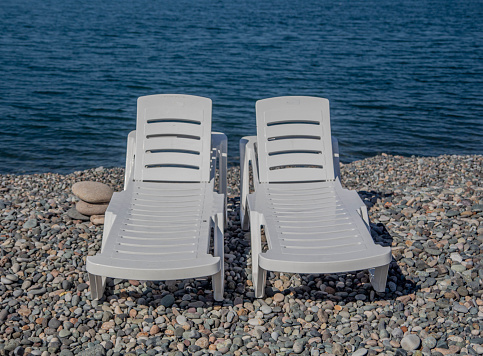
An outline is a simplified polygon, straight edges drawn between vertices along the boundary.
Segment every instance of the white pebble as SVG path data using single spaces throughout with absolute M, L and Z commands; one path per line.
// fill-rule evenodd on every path
M 185 325 L 187 323 L 187 319 L 186 317 L 182 315 L 178 315 L 176 318 L 177 323 L 181 325 Z

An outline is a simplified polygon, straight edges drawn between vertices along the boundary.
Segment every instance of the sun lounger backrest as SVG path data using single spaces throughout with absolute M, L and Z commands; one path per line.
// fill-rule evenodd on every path
M 196 96 L 167 94 L 169 95 L 159 95 L 145 96 L 138 99 L 134 180 L 145 181 L 207 182 L 210 178 L 209 166 L 210 162 L 211 130 L 211 111 L 212 103 L 210 99 Z
M 257 144 L 260 183 L 282 182 L 300 182 L 334 180 L 329 109 L 329 103 L 327 99 L 312 97 L 297 97 L 280 97 L 261 100 L 256 103 L 258 146 Z

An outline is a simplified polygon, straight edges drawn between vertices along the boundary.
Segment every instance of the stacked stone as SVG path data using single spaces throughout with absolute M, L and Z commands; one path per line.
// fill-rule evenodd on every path
M 80 199 L 76 204 L 76 211 L 87 218 L 85 220 L 90 220 L 93 224 L 98 225 L 104 224 L 104 215 L 113 193 L 112 188 L 103 183 L 91 181 L 82 181 L 74 184 L 71 191 Z

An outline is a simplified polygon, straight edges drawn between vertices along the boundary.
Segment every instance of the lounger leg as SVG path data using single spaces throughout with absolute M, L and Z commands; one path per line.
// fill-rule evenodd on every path
M 105 216 L 102 241 L 101 249 L 101 253 L 102 252 L 107 241 L 107 238 L 109 234 L 115 219 L 114 215 L 111 211 L 106 211 Z
M 250 229 L 250 224 L 248 212 L 246 208 L 240 207 L 241 211 L 240 210 L 241 218 L 241 224 L 242 230 L 247 231 Z
M 264 292 L 266 280 L 266 271 L 259 267 L 259 255 L 261 252 L 261 232 L 260 217 L 259 213 L 254 212 L 250 212 L 251 232 L 251 239 L 252 261 L 252 281 L 256 298 L 261 298 L 264 296 Z
M 263 269 L 260 267 L 258 267 L 258 271 L 257 275 L 259 276 L 252 278 L 255 280 L 253 281 L 255 288 L 255 297 L 258 298 L 263 298 L 265 293 L 265 289 L 266 281 L 267 271 Z
M 223 295 L 224 287 L 223 288 L 224 280 L 224 268 L 222 267 L 220 271 L 214 275 L 212 277 L 212 281 L 214 292 L 214 299 L 217 301 L 223 301 L 224 299 Z
M 220 213 L 215 215 L 215 225 L 214 248 L 214 255 L 220 258 L 221 267 L 219 272 L 212 276 L 212 282 L 214 293 L 214 299 L 217 301 L 223 301 L 224 289 L 224 214 Z
M 370 223 L 367 208 L 368 207 L 364 206 L 360 208 L 361 212 L 361 215 L 364 221 L 367 225 L 367 226 L 370 230 Z
M 100 276 L 89 273 L 88 276 L 90 283 L 91 295 L 91 299 L 93 300 L 97 300 L 102 298 L 105 288 L 106 281 L 106 277 L 102 276 Z
M 243 139 L 240 142 L 240 217 L 242 229 L 246 231 L 249 229 L 250 224 L 248 214 L 247 202 L 246 199 L 249 192 L 249 163 L 247 158 L 246 160 L 246 145 L 247 141 Z
M 373 285 L 374 290 L 378 292 L 385 292 L 385 288 L 386 284 L 388 271 L 389 267 L 389 264 L 382 266 L 371 269 L 369 269 L 370 280 L 372 285 Z

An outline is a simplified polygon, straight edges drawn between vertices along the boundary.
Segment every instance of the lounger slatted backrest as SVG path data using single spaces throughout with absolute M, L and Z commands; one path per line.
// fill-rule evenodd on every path
M 156 95 L 140 97 L 138 101 L 135 168 L 134 175 L 134 181 L 148 181 L 207 182 L 210 178 L 210 171 L 209 166 L 210 162 L 211 112 L 212 103 L 210 99 L 186 95 L 180 96 L 174 95 Z M 176 105 L 173 105 L 173 97 L 175 100 Z
M 277 97 L 258 101 L 256 105 L 258 144 L 258 158 L 260 183 L 293 182 L 326 181 L 335 179 L 333 165 L 329 107 L 329 103 L 327 99 L 311 97 Z

